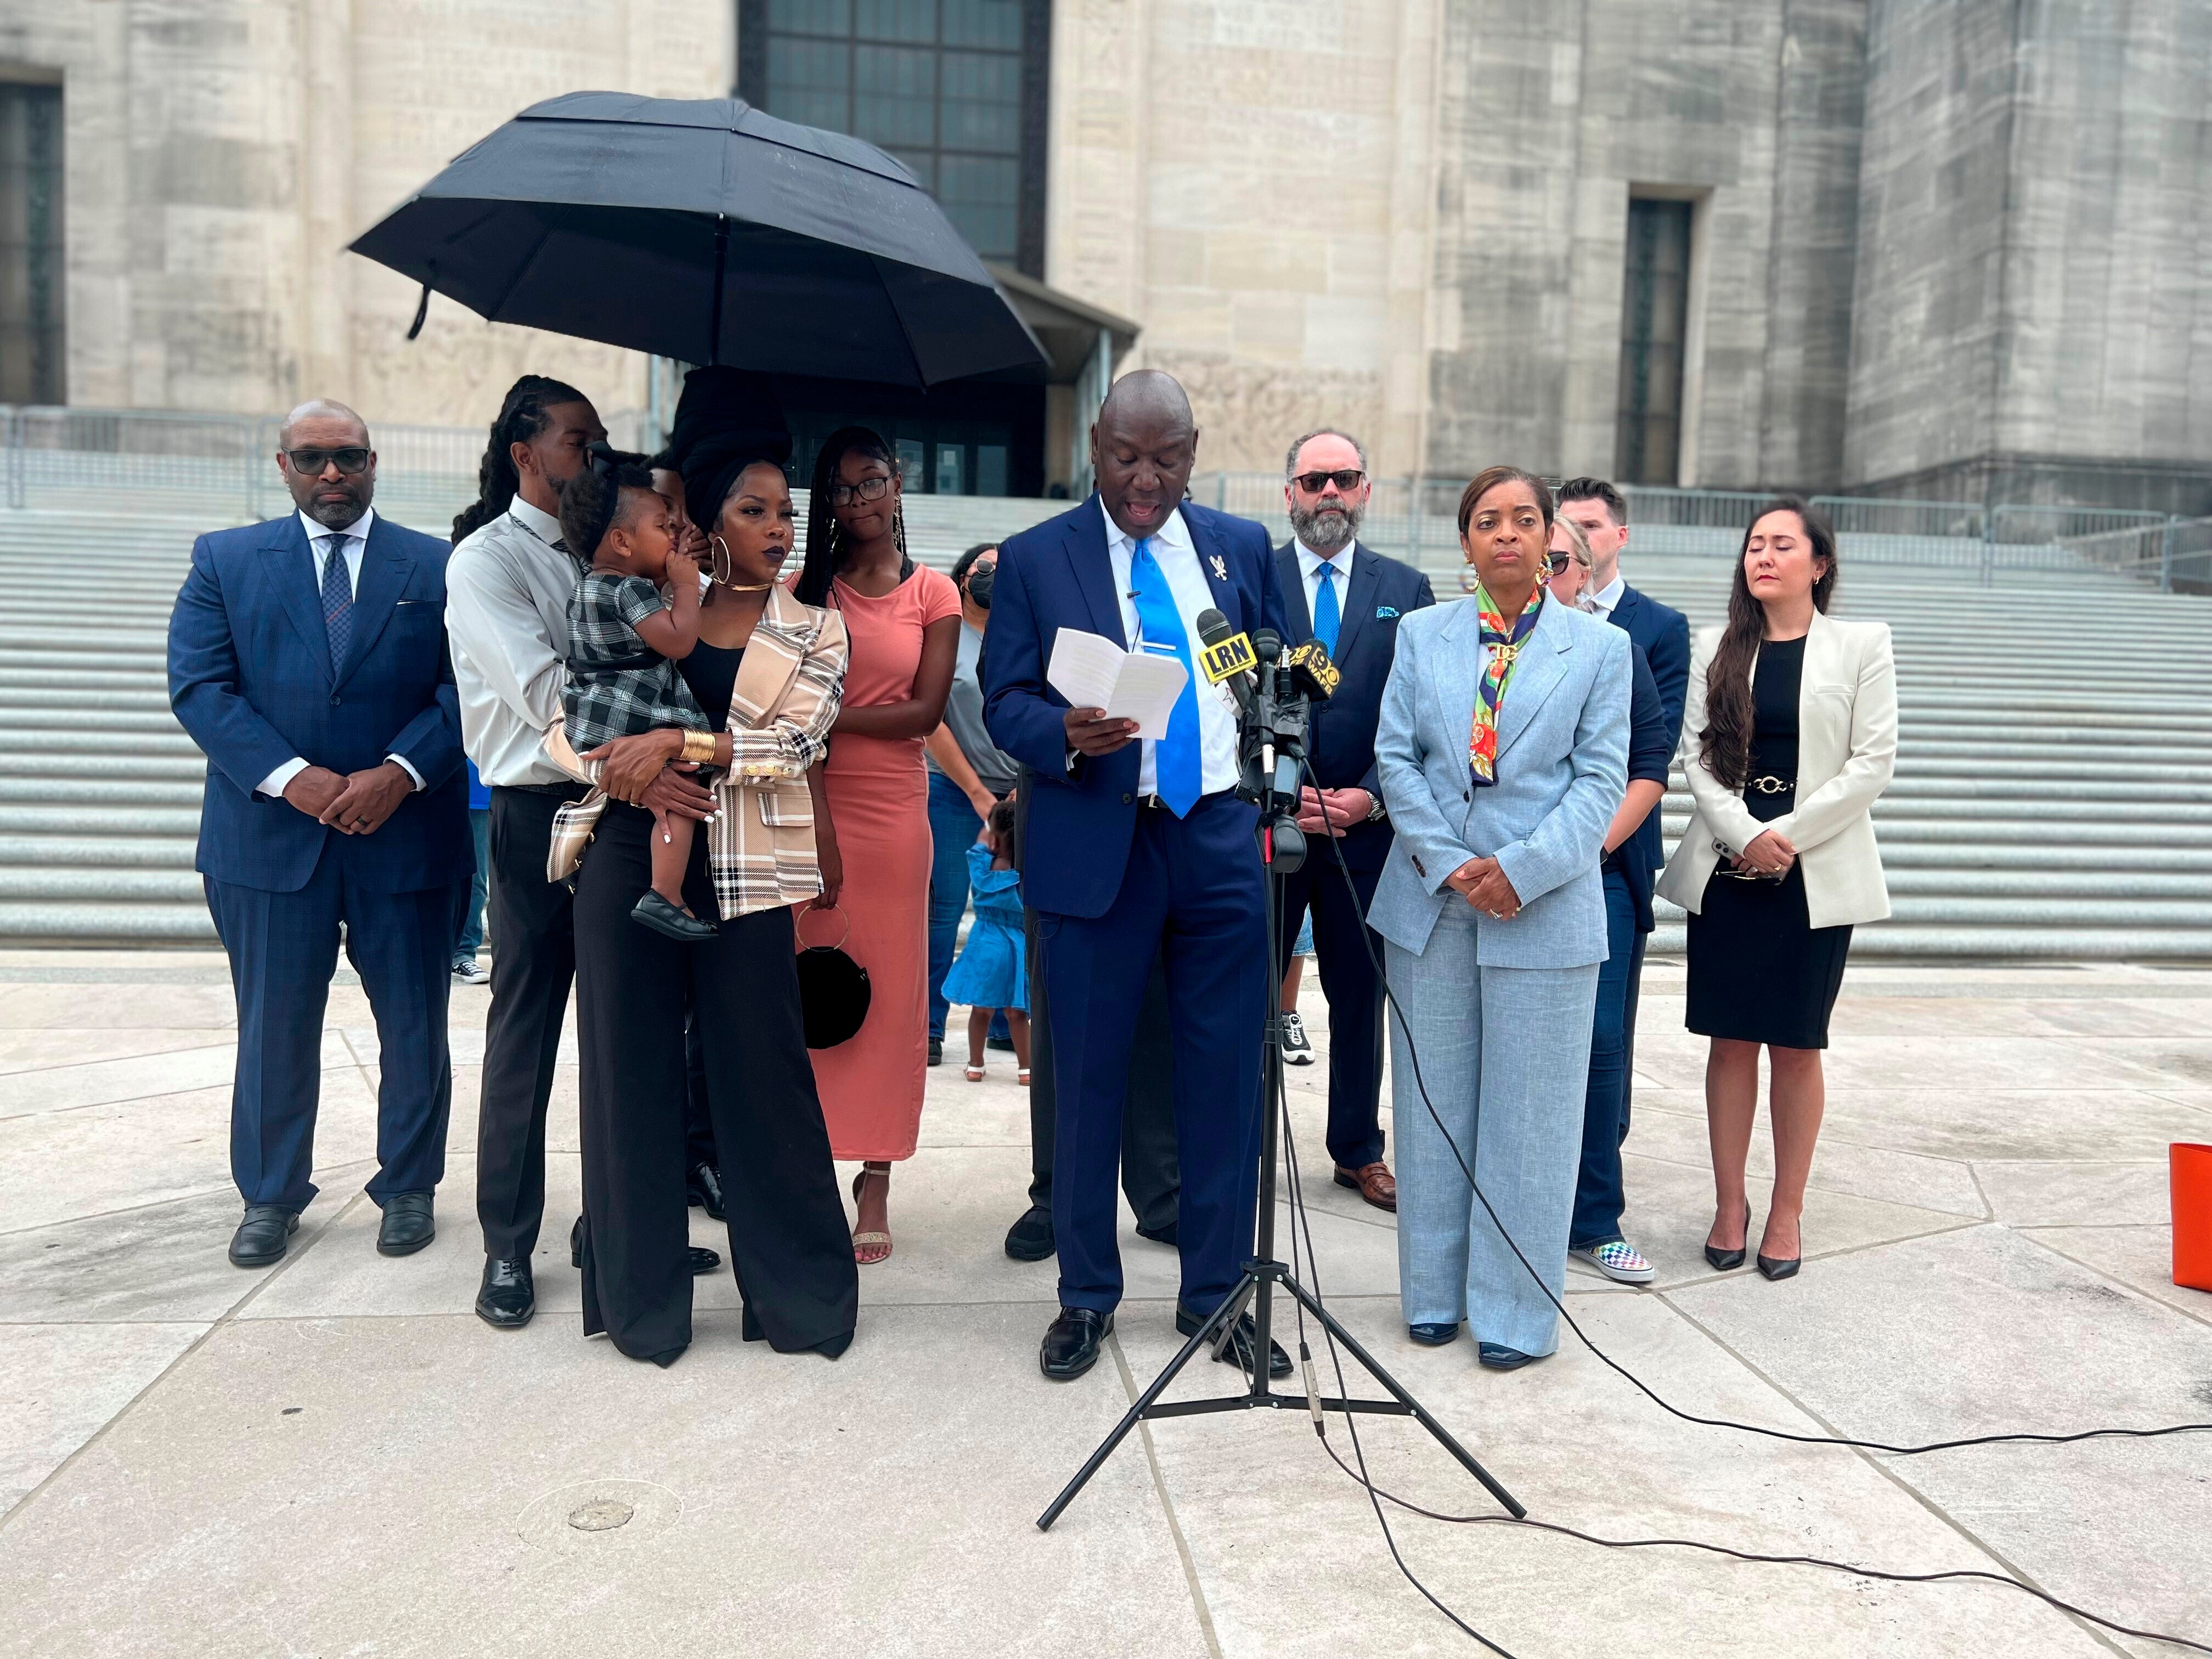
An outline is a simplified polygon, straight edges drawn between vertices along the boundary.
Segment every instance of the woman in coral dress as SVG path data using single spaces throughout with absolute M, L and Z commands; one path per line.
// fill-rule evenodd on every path
M 941 722 L 955 665 L 961 615 L 958 592 L 943 574 L 915 564 L 904 550 L 899 471 L 890 447 L 877 433 L 858 427 L 840 429 L 825 442 L 812 473 L 805 558 L 795 590 L 800 601 L 839 611 L 850 636 L 850 660 L 827 763 L 812 773 L 827 916 L 801 915 L 801 943 L 834 944 L 850 925 L 844 948 L 869 974 L 871 1005 L 859 1033 L 836 1047 L 811 1051 L 834 1158 L 864 1163 L 854 1180 L 856 1261 L 872 1264 L 891 1253 L 887 1213 L 890 1164 L 910 1158 L 916 1147 L 927 1066 L 927 905 L 932 857 L 923 741 Z

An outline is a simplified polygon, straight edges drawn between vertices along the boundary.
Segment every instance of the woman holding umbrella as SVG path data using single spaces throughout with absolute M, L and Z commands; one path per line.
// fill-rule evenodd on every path
M 924 742 L 942 721 L 956 663 L 961 612 L 960 593 L 943 574 L 915 564 L 904 549 L 901 478 L 889 445 L 873 430 L 851 426 L 826 440 L 813 470 L 805 564 L 795 587 L 799 602 L 839 613 L 851 638 L 851 662 L 823 781 L 825 890 L 819 903 L 842 910 L 852 930 L 846 947 L 869 973 L 872 994 L 866 1020 L 854 1038 L 814 1054 L 815 1072 L 836 1158 L 864 1161 L 855 1182 L 854 1260 L 867 1265 L 890 1254 L 887 1206 L 890 1164 L 911 1157 L 916 1147 L 927 1067 L 927 896 L 932 860 Z
M 578 872 L 575 917 L 585 1223 L 580 1245 L 586 1334 L 605 1331 L 624 1354 L 669 1365 L 690 1341 L 691 1285 L 684 1204 L 684 1027 L 687 1003 L 700 1032 L 734 1271 L 744 1300 L 744 1334 L 785 1351 L 842 1354 L 854 1328 L 858 1282 L 804 1036 L 790 906 L 820 892 L 805 772 L 817 763 L 837 710 L 847 654 L 842 619 L 796 602 L 776 581 L 795 539 L 789 492 L 781 467 L 788 436 L 736 428 L 702 440 L 687 452 L 683 469 L 688 510 L 707 529 L 712 586 L 700 613 L 700 644 L 678 665 L 695 699 L 718 724 L 710 764 L 726 770 L 710 797 L 666 769 L 682 751 L 683 732 L 657 732 L 618 738 L 597 753 L 609 802 Z M 714 823 L 695 838 L 684 896 L 696 914 L 720 917 L 714 939 L 687 945 L 635 926 L 627 916 L 650 878 L 647 800 Z

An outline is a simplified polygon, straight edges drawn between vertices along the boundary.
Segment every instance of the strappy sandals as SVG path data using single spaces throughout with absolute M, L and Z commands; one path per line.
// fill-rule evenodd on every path
M 874 1231 L 854 1232 L 854 1261 L 860 1265 L 874 1265 L 888 1258 L 892 1249 L 892 1237 L 888 1232 Z M 863 1186 L 870 1174 L 881 1174 L 888 1183 L 889 1170 L 873 1170 L 865 1166 L 856 1175 L 852 1187 L 856 1208 L 860 1201 Z

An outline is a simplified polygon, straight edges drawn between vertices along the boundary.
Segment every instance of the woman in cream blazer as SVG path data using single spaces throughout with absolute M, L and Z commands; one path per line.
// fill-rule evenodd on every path
M 1759 516 L 1746 534 L 1724 627 L 1701 631 L 1695 646 L 1685 711 L 1684 764 L 1696 809 L 1656 890 L 1690 913 L 1686 1026 L 1711 1038 L 1705 1085 L 1717 1205 L 1705 1254 L 1719 1271 L 1743 1263 L 1750 1217 L 1744 1175 L 1757 1105 L 1759 1048 L 1770 1054 L 1776 1176 L 1757 1265 L 1770 1279 L 1794 1275 L 1802 1259 L 1801 1213 L 1825 1098 L 1820 1056 L 1855 924 L 1889 915 L 1887 890 L 1869 811 L 1893 773 L 1898 721 L 1891 641 L 1887 623 L 1836 620 L 1826 614 L 1838 574 L 1833 532 L 1801 501 L 1784 497 Z

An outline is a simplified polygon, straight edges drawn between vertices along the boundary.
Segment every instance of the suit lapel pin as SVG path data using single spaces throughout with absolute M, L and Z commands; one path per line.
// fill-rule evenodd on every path
M 1224 559 L 1218 556 L 1210 556 L 1209 562 L 1213 577 L 1217 580 L 1224 582 L 1229 579 Z

